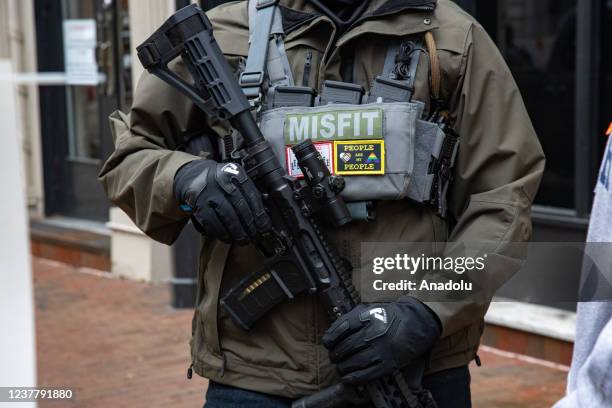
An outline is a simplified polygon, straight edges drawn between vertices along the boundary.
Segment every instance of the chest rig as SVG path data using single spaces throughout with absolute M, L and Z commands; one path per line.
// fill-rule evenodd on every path
M 436 208 L 440 216 L 445 217 L 447 210 L 446 197 L 459 144 L 458 138 L 447 122 L 447 115 L 436 109 L 428 118 L 424 117 L 425 103 L 413 99 L 415 78 L 420 57 L 429 52 L 432 70 L 432 105 L 439 101 L 439 72 L 433 72 L 437 67 L 434 38 L 429 34 L 394 42 L 388 48 L 382 74 L 375 78 L 369 93 L 359 84 L 326 80 L 319 95 L 312 87 L 295 85 L 285 48 L 281 13 L 276 0 L 249 0 L 249 52 L 239 82 L 256 113 L 261 130 L 290 175 L 299 178 L 303 176 L 290 146 L 311 138 L 333 175 L 342 181 L 337 183 L 354 219 L 371 219 L 373 214 L 369 210 L 373 201 L 409 199 Z

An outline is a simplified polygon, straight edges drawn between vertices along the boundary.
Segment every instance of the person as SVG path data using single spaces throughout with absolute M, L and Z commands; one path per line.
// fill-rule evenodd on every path
M 612 285 L 608 269 L 606 279 L 589 279 L 590 273 L 602 273 L 590 268 L 584 268 L 582 292 L 593 294 L 589 296 L 581 296 L 578 304 L 576 336 L 571 366 L 568 378 L 567 395 L 556 404 L 554 408 L 587 407 L 612 407 L 612 368 L 610 364 L 612 360 Z M 612 122 L 606 133 L 608 139 L 596 187 L 587 240 L 586 253 L 604 261 L 603 266 L 609 268 L 610 244 L 612 235 L 609 225 L 612 215 L 612 186 L 610 182 L 612 174 L 612 128 Z M 599 287 L 589 289 L 593 284 Z
M 140 79 L 130 113 L 115 112 L 110 118 L 116 149 L 100 171 L 100 179 L 110 199 L 133 219 L 137 226 L 153 239 L 170 245 L 191 217 L 205 234 L 200 257 L 199 290 L 192 328 L 191 369 L 209 380 L 206 407 L 286 407 L 291 401 L 341 381 L 359 385 L 401 369 L 423 355 L 430 355 L 423 386 L 431 392 L 439 407 L 467 407 L 471 406 L 469 363 L 476 358 L 488 303 L 464 301 L 424 301 L 405 295 L 395 301 L 361 305 L 335 322 L 333 326 L 314 295 L 301 295 L 274 308 L 247 333 L 223 313 L 218 300 L 243 277 L 263 267 L 262 258 L 250 242 L 271 227 L 263 199 L 241 165 L 226 162 L 240 146 L 240 140 L 226 122 L 208 117 L 180 93 L 146 72 Z M 407 198 L 405 191 L 381 193 L 379 188 L 396 188 L 404 183 L 382 183 L 393 174 L 359 177 L 345 167 L 346 194 L 358 192 L 372 201 L 376 216 L 327 231 L 345 259 L 356 260 L 361 242 L 489 242 L 499 256 L 498 268 L 486 271 L 492 276 L 516 264 L 503 255 L 510 242 L 531 239 L 530 209 L 544 169 L 544 156 L 515 82 L 500 53 L 481 25 L 449 0 L 431 0 L 279 0 L 278 8 L 281 18 L 270 43 L 283 63 L 268 71 L 270 84 L 273 76 L 291 84 L 312 87 L 325 94 L 325 87 L 337 86 L 329 80 L 355 84 L 373 92 L 381 72 L 410 85 L 397 88 L 409 92 L 417 103 L 396 110 L 408 115 L 405 122 L 390 120 L 370 128 L 386 131 L 387 147 L 371 152 L 369 168 L 384 173 L 379 155 L 386 151 L 389 161 L 404 139 L 392 139 L 391 132 L 415 132 L 430 121 L 417 122 L 410 112 L 419 111 L 419 118 L 430 118 L 443 110 L 461 140 L 447 194 L 435 192 L 436 205 Z M 240 79 L 255 58 L 249 52 L 257 41 L 256 24 L 248 21 L 274 2 L 230 2 L 208 12 L 217 42 Z M 266 111 L 265 91 L 243 88 L 260 111 Z M 283 137 L 283 125 L 267 127 L 261 120 L 265 137 Z M 179 58 L 169 66 L 179 75 L 189 75 Z M 329 136 L 337 146 L 343 135 L 337 131 Z M 351 155 L 344 154 L 336 159 L 350 163 Z M 198 149 L 189 149 L 193 139 L 200 140 Z M 284 145 L 278 158 L 286 159 Z M 400 158 L 399 167 L 409 162 Z M 382 181 L 370 186 L 368 180 Z

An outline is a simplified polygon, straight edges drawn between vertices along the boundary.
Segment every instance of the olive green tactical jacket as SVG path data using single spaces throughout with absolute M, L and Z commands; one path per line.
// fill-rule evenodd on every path
M 415 3 L 437 3 L 433 0 L 372 0 L 363 18 L 339 37 L 332 22 L 303 0 L 281 0 L 287 52 L 297 86 L 302 84 L 306 54 L 311 51 L 313 61 L 309 84 L 319 89 L 325 79 L 341 80 L 343 57 L 354 56 L 356 82 L 368 89 L 373 79 L 382 72 L 389 39 L 431 30 L 437 44 L 442 73 L 442 95 L 449 107 L 457 131 L 461 136 L 461 145 L 449 198 L 450 219 L 442 220 L 434 210 L 408 201 L 376 202 L 377 221 L 370 223 L 353 223 L 332 234 L 342 253 L 356 261 L 360 242 L 436 241 L 493 242 L 493 253 L 499 253 L 497 268 L 485 272 L 495 274 L 504 269 L 506 242 L 530 240 L 531 231 L 530 208 L 544 169 L 544 156 L 516 84 L 496 46 L 477 22 L 449 0 L 438 0 L 434 13 L 413 8 Z M 192 365 L 198 374 L 218 382 L 292 398 L 312 393 L 338 380 L 320 338 L 329 323 L 315 296 L 304 295 L 275 309 L 246 334 L 229 319 L 219 315 L 219 294 L 260 265 L 262 260 L 253 247 L 232 247 L 206 239 L 200 257 L 198 304 L 194 315 L 191 348 Z M 124 210 L 149 237 L 171 245 L 188 220 L 173 197 L 173 177 L 180 167 L 198 157 L 174 150 L 186 138 L 196 134 L 210 135 L 216 141 L 229 132 L 227 125 L 208 118 L 186 98 L 157 78 L 145 72 L 139 82 L 130 114 L 116 112 L 110 117 L 117 149 L 103 167 L 99 177 L 111 201 Z M 443 323 L 443 335 L 434 348 L 429 372 L 465 365 L 475 357 L 488 305 L 465 302 L 428 302 Z M 209 13 L 219 45 L 234 66 L 248 53 L 247 1 L 239 1 L 220 6 Z M 415 98 L 429 104 L 429 58 L 421 58 L 417 75 Z M 186 71 L 179 61 L 171 67 L 182 74 Z M 507 269 L 516 267 L 508 260 Z

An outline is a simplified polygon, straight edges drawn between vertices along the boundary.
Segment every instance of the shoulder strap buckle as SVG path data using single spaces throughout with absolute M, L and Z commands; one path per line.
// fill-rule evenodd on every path
M 258 87 L 262 85 L 264 80 L 264 71 L 248 72 L 241 72 L 239 79 L 239 83 L 241 87 Z
M 261 98 L 266 93 L 268 88 L 278 85 L 292 85 L 293 81 L 283 42 L 284 35 L 282 24 L 282 18 L 278 4 L 278 0 L 249 0 L 248 8 L 249 16 L 249 51 L 244 71 L 240 76 L 239 82 L 246 96 L 250 99 Z

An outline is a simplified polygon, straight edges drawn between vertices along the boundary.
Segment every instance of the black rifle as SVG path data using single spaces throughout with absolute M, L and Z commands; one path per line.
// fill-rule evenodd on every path
M 208 115 L 228 121 L 244 138 L 246 154 L 241 162 L 263 195 L 273 223 L 273 230 L 260 236 L 255 244 L 265 258 L 265 269 L 249 276 L 228 292 L 219 303 L 238 325 L 247 330 L 260 318 L 276 305 L 303 292 L 318 293 L 332 320 L 348 312 L 361 300 L 351 281 L 351 267 L 335 251 L 325 237 L 315 217 L 324 217 L 335 226 L 341 226 L 351 221 L 350 213 L 338 193 L 344 188 L 343 179 L 332 176 L 312 142 L 308 140 L 292 147 L 305 178 L 305 183 L 289 177 L 261 132 L 251 112 L 251 107 L 239 85 L 237 79 L 215 40 L 211 23 L 199 7 L 191 5 L 176 12 L 149 38 L 137 48 L 139 59 L 146 69 L 183 93 Z M 423 393 L 420 387 L 421 370 L 411 369 L 411 380 L 400 373 L 374 382 L 366 386 L 353 388 L 337 385 L 293 404 L 297 407 L 330 407 L 354 405 L 359 401 L 370 401 L 377 408 L 414 408 L 424 406 L 419 400 Z M 180 55 L 194 81 L 191 85 L 171 71 L 166 65 Z M 264 78 L 254 78 L 255 82 L 262 83 Z

